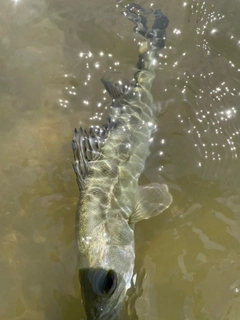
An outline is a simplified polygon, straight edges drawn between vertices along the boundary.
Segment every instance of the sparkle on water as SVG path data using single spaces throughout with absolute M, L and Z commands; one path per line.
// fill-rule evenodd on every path
M 0 99 L 2 107 L 0 113 L 1 180 L 0 185 L 1 210 L 0 247 L 1 252 L 0 265 L 1 275 L 0 320 L 85 319 L 78 282 L 75 234 L 75 210 L 78 199 L 78 191 L 71 164 L 72 158 L 71 143 L 73 128 L 80 126 L 87 128 L 104 124 L 109 114 L 110 97 L 99 80 L 105 72 L 120 71 L 131 80 L 136 68 L 136 45 L 143 40 L 132 32 L 132 24 L 120 14 L 127 1 L 117 1 L 117 7 L 106 0 L 60 2 L 56 0 L 2 0 L 0 4 L 1 20 Z M 240 167 L 239 156 L 240 146 L 239 83 L 240 61 L 240 8 L 238 2 L 223 0 L 191 0 L 179 3 L 174 0 L 163 0 L 160 7 L 170 19 L 165 49 L 159 53 L 155 80 L 152 91 L 155 104 L 161 103 L 162 112 L 154 123 L 147 124 L 156 132 L 150 139 L 150 155 L 139 183 L 159 182 L 167 184 L 174 199 L 171 207 L 159 216 L 136 226 L 136 250 L 135 291 L 133 295 L 139 320 L 154 320 L 158 319 L 173 320 L 240 320 Z M 140 1 L 147 7 L 158 8 L 159 2 Z M 86 244 L 90 243 L 91 237 L 85 237 Z M 128 311 L 133 304 L 130 298 Z

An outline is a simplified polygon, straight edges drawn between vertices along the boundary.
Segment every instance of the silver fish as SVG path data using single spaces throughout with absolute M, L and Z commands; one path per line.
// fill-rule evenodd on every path
M 101 127 L 91 127 L 88 133 L 81 128 L 75 131 L 72 146 L 75 160 L 73 165 L 80 191 L 79 202 L 77 208 L 77 240 L 79 255 L 78 259 L 79 275 L 84 305 L 88 320 L 106 320 L 117 319 L 126 298 L 126 292 L 131 285 L 135 258 L 134 241 L 134 226 L 136 222 L 155 216 L 167 208 L 172 203 L 172 197 L 166 185 L 155 183 L 140 187 L 137 180 L 144 169 L 145 161 L 149 153 L 150 140 L 157 112 L 150 90 L 155 75 L 154 71 L 157 65 L 158 52 L 165 45 L 165 33 L 168 23 L 168 18 L 159 10 L 152 12 L 155 18 L 152 28 L 147 27 L 147 16 L 152 10 L 146 10 L 135 4 L 125 6 L 123 14 L 136 25 L 135 30 L 141 37 L 139 48 L 138 70 L 135 75 L 135 84 L 130 84 L 123 78 L 113 81 L 106 77 L 102 77 L 102 82 L 112 98 L 109 117 L 107 123 Z

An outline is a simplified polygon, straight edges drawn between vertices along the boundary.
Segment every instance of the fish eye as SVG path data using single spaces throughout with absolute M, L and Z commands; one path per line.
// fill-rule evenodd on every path
M 104 280 L 102 290 L 104 294 L 112 295 L 114 292 L 116 288 L 117 284 L 117 275 L 115 271 L 111 270 L 109 270 L 106 275 Z

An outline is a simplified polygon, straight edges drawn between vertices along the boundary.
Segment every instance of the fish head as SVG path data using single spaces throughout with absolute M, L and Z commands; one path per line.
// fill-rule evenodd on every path
M 134 257 L 132 257 L 131 261 L 125 258 L 120 254 L 117 259 L 115 257 L 115 268 L 111 263 L 109 267 L 105 265 L 93 268 L 79 269 L 79 275 L 84 305 L 88 320 L 112 320 L 117 319 L 126 298 L 126 292 L 131 285 L 131 281 L 133 273 Z

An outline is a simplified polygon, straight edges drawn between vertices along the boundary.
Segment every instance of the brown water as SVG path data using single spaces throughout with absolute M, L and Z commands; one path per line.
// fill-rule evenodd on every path
M 85 319 L 77 277 L 75 235 L 75 208 L 78 196 L 78 191 L 71 165 L 72 155 L 70 144 L 74 127 L 104 123 L 105 113 L 109 99 L 99 80 L 104 71 L 116 69 L 130 75 L 134 73 L 137 52 L 131 23 L 125 20 L 113 0 L 1 0 L 0 7 L 0 201 L 0 320 L 76 320 Z M 143 283 L 143 294 L 136 301 L 136 309 L 140 320 L 240 320 L 240 111 L 239 107 L 240 89 L 240 4 L 236 1 L 219 0 L 197 1 L 193 0 L 185 1 L 163 0 L 155 2 L 154 7 L 162 9 L 170 19 L 166 48 L 162 51 L 153 90 L 154 99 L 161 102 L 164 110 L 158 121 L 158 131 L 151 146 L 151 155 L 148 159 L 142 181 L 164 182 L 168 184 L 174 199 L 171 207 L 158 217 L 138 224 L 136 228 L 136 269 L 138 273 L 145 268 L 147 275 Z M 146 0 L 137 2 L 148 8 L 152 2 Z

